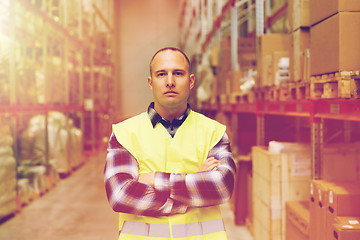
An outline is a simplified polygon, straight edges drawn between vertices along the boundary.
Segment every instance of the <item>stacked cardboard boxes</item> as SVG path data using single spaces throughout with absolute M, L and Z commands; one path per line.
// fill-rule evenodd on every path
M 359 198 L 355 197 L 360 193 L 360 170 L 359 143 L 354 143 L 348 144 L 327 144 L 323 150 L 323 157 L 322 176 L 323 180 L 313 180 L 310 189 L 310 240 L 324 240 L 333 239 L 335 219 L 338 216 L 357 216 L 357 210 L 351 206 L 352 202 Z M 344 201 L 340 200 L 340 204 L 338 200 L 347 195 L 349 199 Z M 337 231 L 342 234 L 342 227 L 339 225 Z M 347 206 L 351 208 L 351 210 L 346 210 Z
M 286 201 L 304 201 L 309 198 L 310 166 L 310 148 L 302 146 L 302 144 L 293 144 L 298 146 L 291 146 L 276 153 L 271 152 L 265 147 L 256 146 L 252 148 L 253 172 L 253 230 L 254 240 L 268 240 L 285 239 L 285 223 L 286 221 L 285 206 Z
M 257 62 L 258 79 L 256 85 L 257 87 L 261 87 L 270 86 L 274 85 L 276 81 L 276 75 L 279 69 L 279 62 L 282 57 L 288 58 L 290 50 L 290 42 L 291 38 L 289 34 L 266 34 L 259 37 L 257 43 L 257 47 L 258 49 L 256 62 Z
M 340 217 L 351 217 L 351 218 L 360 216 L 360 205 L 359 207 L 360 194 L 359 181 L 337 181 L 337 182 L 322 180 L 314 180 L 311 182 L 310 193 L 310 235 L 309 233 L 310 240 L 342 239 L 338 237 L 343 234 L 344 228 Z M 358 230 L 356 237 L 351 239 L 360 239 L 360 233 Z M 349 239 L 351 238 L 341 238 L 344 239 Z M 333 238 L 335 234 L 337 237 Z
M 228 95 L 230 95 L 234 93 L 238 93 L 240 92 L 241 80 L 243 75 L 241 71 L 233 71 L 229 70 L 226 74 L 226 92 L 224 92 Z
M 360 68 L 360 54 L 359 56 L 360 48 L 359 40 L 360 34 L 360 12 L 341 12 L 315 25 L 311 29 L 311 75 L 320 75 L 334 72 L 349 71 L 358 71 Z
M 290 62 L 290 79 L 296 82 L 304 82 L 309 81 L 309 74 L 308 67 L 309 56 L 307 52 L 310 47 L 310 23 L 309 4 L 309 0 L 290 0 L 288 7 L 288 13 L 289 21 L 291 32 L 291 39 Z
M 217 77 L 217 82 L 218 94 L 221 95 L 226 95 L 227 93 L 228 87 L 228 72 L 231 71 L 231 41 L 230 37 L 224 37 L 221 41 L 220 45 L 219 60 L 219 66 L 218 66 L 216 75 Z
M 255 69 L 256 67 L 256 47 L 255 38 L 239 38 L 238 41 L 238 60 L 240 68 L 240 69 L 244 70 L 251 69 Z
M 311 0 L 310 3 L 310 21 L 311 25 L 315 25 L 326 19 L 339 13 L 346 12 L 360 12 L 360 2 L 357 0 Z
M 334 224 L 333 231 L 333 235 L 336 240 L 355 240 L 359 239 L 360 235 L 360 217 L 337 217 L 335 220 L 336 223 Z
M 220 99 L 225 99 L 224 96 L 229 96 L 233 94 L 237 95 L 242 93 L 240 87 L 243 83 L 243 71 L 256 68 L 255 38 L 238 38 L 238 54 L 239 70 L 235 71 L 232 69 L 231 62 L 231 41 L 230 37 L 225 37 L 221 40 L 219 53 L 218 55 L 216 47 L 213 47 L 212 52 L 212 65 L 216 67 L 216 92 Z
M 350 97 L 350 91 L 351 79 L 344 79 L 341 73 L 356 71 L 360 71 L 360 46 L 359 42 L 360 32 L 360 1 L 354 0 L 312 0 L 310 3 L 310 16 L 311 30 L 310 51 L 311 55 L 310 60 L 310 73 L 312 77 L 312 97 L 315 98 L 319 97 L 324 98 Z M 322 76 L 330 75 L 324 80 Z

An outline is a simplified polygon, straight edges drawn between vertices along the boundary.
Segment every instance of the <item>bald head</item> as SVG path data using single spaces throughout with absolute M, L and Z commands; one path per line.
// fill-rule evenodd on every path
M 160 53 L 166 51 L 173 51 L 181 53 L 184 57 L 187 63 L 188 71 L 190 68 L 190 62 L 188 58 L 184 52 L 177 48 L 171 47 L 165 47 L 167 48 L 163 48 L 157 51 L 153 56 L 150 62 L 150 76 L 152 76 L 152 68 L 153 62 L 156 56 Z

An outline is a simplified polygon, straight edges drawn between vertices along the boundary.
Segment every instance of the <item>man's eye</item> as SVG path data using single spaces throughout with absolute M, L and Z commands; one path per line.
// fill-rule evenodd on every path
M 181 72 L 175 72 L 175 75 L 178 76 L 182 76 L 184 74 Z
M 166 75 L 163 73 L 158 73 L 157 75 L 158 77 L 162 77 Z

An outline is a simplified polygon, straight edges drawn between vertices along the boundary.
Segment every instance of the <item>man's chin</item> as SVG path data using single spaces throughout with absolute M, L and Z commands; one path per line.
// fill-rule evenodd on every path
M 181 103 L 175 99 L 169 99 L 162 104 L 162 105 L 167 108 L 170 109 L 174 109 L 178 108 L 182 106 L 182 103 Z

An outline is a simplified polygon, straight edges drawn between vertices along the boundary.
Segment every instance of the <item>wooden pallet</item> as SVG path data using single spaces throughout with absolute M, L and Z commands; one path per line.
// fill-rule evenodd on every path
M 311 83 L 310 94 L 312 99 L 325 98 L 325 99 L 334 98 L 360 98 L 360 71 L 344 71 L 340 72 L 326 74 L 314 76 L 311 77 Z
M 360 74 L 358 73 L 357 75 L 353 75 L 352 78 L 350 85 L 350 89 L 351 97 L 354 98 L 360 98 Z
M 308 82 L 294 82 L 289 84 L 290 98 L 292 100 L 300 100 L 309 99 L 310 97 L 310 83 Z
M 252 91 L 248 91 L 250 92 L 243 94 L 245 93 L 232 93 L 229 98 L 229 103 L 233 104 L 238 103 L 251 103 L 255 102 L 256 98 L 256 92 Z
M 254 90 L 255 97 L 256 101 L 260 102 L 267 101 L 268 95 L 268 87 L 264 87 Z
M 269 87 L 266 94 L 265 101 L 286 101 L 290 99 L 290 94 L 289 83 L 285 83 L 278 86 L 273 86 Z

